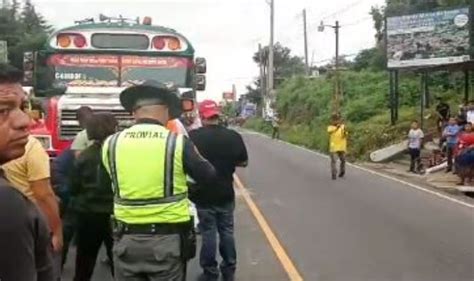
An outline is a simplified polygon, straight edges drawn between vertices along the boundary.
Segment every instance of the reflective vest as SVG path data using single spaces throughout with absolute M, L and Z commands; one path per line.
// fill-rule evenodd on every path
M 186 129 L 179 119 L 174 119 L 169 121 L 168 120 L 167 126 L 166 126 L 169 131 L 179 134 L 182 134 L 186 136 L 188 136 Z
M 175 223 L 186 222 L 190 220 L 189 205 L 187 198 L 187 192 L 186 175 L 183 169 L 183 160 L 184 140 L 182 135 L 172 133 L 162 126 L 155 124 L 137 124 L 108 138 L 103 145 L 102 156 L 103 163 L 111 177 L 114 191 L 114 211 L 115 219 L 128 224 Z

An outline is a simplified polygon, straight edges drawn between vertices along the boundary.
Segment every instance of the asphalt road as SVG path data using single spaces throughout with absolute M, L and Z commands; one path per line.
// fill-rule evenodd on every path
M 384 280 L 429 281 L 474 281 L 474 209 L 443 199 L 394 181 L 374 175 L 360 169 L 349 167 L 346 178 L 334 182 L 330 177 L 329 160 L 316 154 L 254 134 L 246 134 L 245 139 L 249 148 L 250 162 L 249 168 L 241 172 L 240 176 L 303 276 L 304 280 L 325 281 L 379 281 Z
M 244 133 L 249 152 L 250 162 L 249 168 L 239 171 L 239 176 L 273 231 L 304 280 L 318 281 L 474 281 L 474 209 L 416 189 L 399 182 L 384 178 L 350 166 L 345 179 L 331 180 L 328 160 L 316 154 L 255 134 Z M 288 278 L 272 250 L 267 240 L 245 202 L 238 195 L 236 216 L 239 259 L 238 281 L 282 281 Z M 104 267 L 99 265 L 93 280 L 107 281 L 111 280 Z M 200 273 L 196 259 L 190 266 L 189 280 L 195 280 Z M 68 264 L 63 280 L 72 280 L 72 266 Z

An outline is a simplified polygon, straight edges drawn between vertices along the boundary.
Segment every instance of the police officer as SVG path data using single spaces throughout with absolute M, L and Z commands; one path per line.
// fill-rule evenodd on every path
M 207 185 L 213 182 L 216 176 L 214 167 L 201 157 L 192 143 L 185 136 L 171 132 L 163 126 L 168 122 L 172 105 L 179 104 L 178 97 L 170 90 L 155 81 L 148 81 L 143 84 L 128 88 L 121 93 L 120 100 L 124 108 L 132 113 L 136 121 L 135 125 L 110 137 L 105 141 L 102 152 L 103 163 L 112 180 L 114 192 L 114 215 L 116 240 L 114 247 L 115 277 L 117 281 L 128 280 L 138 281 L 145 280 L 175 281 L 186 280 L 186 262 L 195 255 L 195 238 L 190 215 L 186 175 L 190 176 L 197 182 Z

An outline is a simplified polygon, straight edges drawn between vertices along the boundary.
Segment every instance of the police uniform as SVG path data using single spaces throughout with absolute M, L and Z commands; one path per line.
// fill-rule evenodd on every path
M 114 192 L 114 215 L 116 238 L 114 249 L 115 275 L 116 280 L 138 281 L 145 280 L 175 281 L 185 280 L 186 262 L 195 255 L 195 239 L 189 209 L 187 175 L 204 184 L 212 182 L 215 177 L 215 171 L 212 165 L 202 158 L 189 140 L 182 135 L 170 132 L 159 121 L 152 119 L 137 119 L 135 125 L 110 137 L 105 141 L 102 152 L 103 163 L 112 179 Z M 121 93 L 120 100 L 125 109 L 132 112 L 136 107 L 151 105 L 173 105 L 177 96 L 167 89 L 154 82 L 147 82 L 143 85 L 130 87 Z

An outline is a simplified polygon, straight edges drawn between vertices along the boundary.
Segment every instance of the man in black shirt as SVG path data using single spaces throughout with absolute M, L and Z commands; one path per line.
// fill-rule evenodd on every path
M 233 177 L 236 167 L 243 167 L 247 166 L 248 157 L 245 145 L 241 136 L 236 132 L 219 125 L 219 110 L 215 101 L 207 100 L 200 103 L 199 110 L 204 127 L 191 131 L 189 136 L 201 154 L 215 167 L 217 174 L 217 181 L 212 185 L 203 187 L 195 192 L 191 192 L 190 198 L 196 205 L 200 222 L 199 226 L 202 236 L 202 244 L 200 256 L 200 264 L 204 271 L 203 280 L 217 280 L 219 273 L 216 257 L 216 232 L 218 232 L 220 240 L 219 249 L 223 260 L 220 266 L 224 281 L 233 281 L 236 267 L 236 254 L 234 238 L 234 219 L 233 214 L 235 206 L 234 200 Z
M 439 97 L 437 97 L 437 101 L 438 103 L 436 107 L 436 111 L 438 116 L 437 126 L 438 124 L 438 132 L 441 133 L 444 127 L 447 123 L 449 120 L 451 114 L 450 110 L 450 106 Z
M 53 271 L 51 251 L 51 240 L 46 222 L 32 202 L 9 184 L 5 178 L 2 170 L 0 168 L 0 281 L 53 281 Z M 7 65 L 0 65 L 0 166 L 11 160 L 21 157 L 25 152 L 25 146 L 28 140 L 28 131 L 29 117 L 22 111 L 26 98 L 21 86 L 22 74 L 19 70 Z

